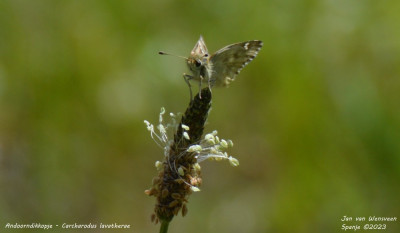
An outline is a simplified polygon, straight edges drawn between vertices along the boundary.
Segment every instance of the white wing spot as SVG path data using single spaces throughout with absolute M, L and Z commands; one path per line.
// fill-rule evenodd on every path
M 245 44 L 244 46 L 245 50 L 248 50 L 248 47 L 249 43 L 248 42 L 246 43 Z

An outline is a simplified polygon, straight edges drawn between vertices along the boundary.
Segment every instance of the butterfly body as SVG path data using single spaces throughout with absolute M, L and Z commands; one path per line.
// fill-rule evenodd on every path
M 191 80 L 202 81 L 207 81 L 210 87 L 228 86 L 230 82 L 232 82 L 243 68 L 256 57 L 263 44 L 262 41 L 256 40 L 248 41 L 229 45 L 219 50 L 212 55 L 209 55 L 208 50 L 201 35 L 200 38 L 196 44 L 187 60 L 187 64 L 193 75 L 187 75 Z

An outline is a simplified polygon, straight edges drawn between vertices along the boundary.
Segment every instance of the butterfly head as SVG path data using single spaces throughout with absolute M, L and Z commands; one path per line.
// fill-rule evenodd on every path
M 187 63 L 191 71 L 195 71 L 201 69 L 201 67 L 205 67 L 204 66 L 207 61 L 207 60 L 201 57 L 197 58 L 193 57 L 189 57 L 187 61 Z

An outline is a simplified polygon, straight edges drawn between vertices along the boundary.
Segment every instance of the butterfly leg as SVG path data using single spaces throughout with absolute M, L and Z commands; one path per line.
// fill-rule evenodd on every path
M 192 78 L 194 77 L 187 74 L 185 74 L 184 72 L 183 77 L 189 88 L 190 94 L 190 100 L 192 101 L 193 99 L 191 85 L 189 81 L 190 79 L 194 79 Z
M 201 74 L 200 76 L 199 89 L 199 97 L 201 100 L 201 92 L 202 82 L 204 78 Z
M 212 83 L 210 77 L 208 80 L 208 86 L 211 93 L 212 90 Z

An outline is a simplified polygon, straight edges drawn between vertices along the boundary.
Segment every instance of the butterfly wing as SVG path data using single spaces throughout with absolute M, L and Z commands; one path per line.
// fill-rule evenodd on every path
M 198 57 L 202 57 L 206 54 L 208 54 L 208 51 L 206 45 L 202 36 L 201 35 L 198 41 L 194 47 L 191 52 L 191 57 L 198 58 Z
M 229 45 L 219 50 L 213 55 L 210 58 L 212 70 L 211 82 L 213 86 L 227 86 L 232 81 L 233 81 L 243 68 L 256 57 L 259 51 L 263 45 L 262 41 L 257 40 L 248 41 Z

